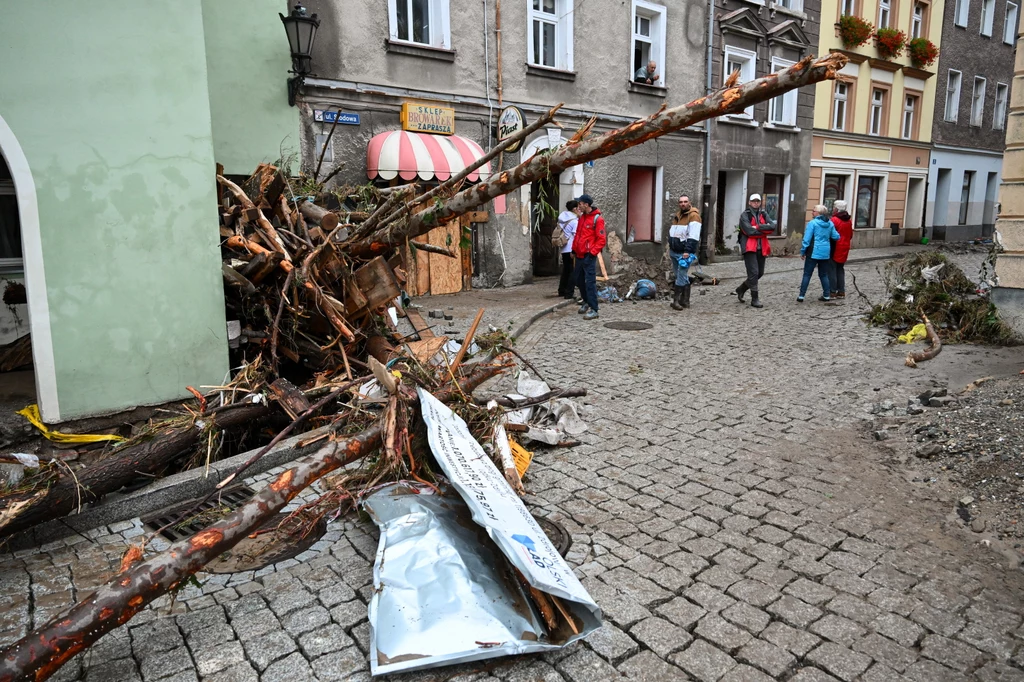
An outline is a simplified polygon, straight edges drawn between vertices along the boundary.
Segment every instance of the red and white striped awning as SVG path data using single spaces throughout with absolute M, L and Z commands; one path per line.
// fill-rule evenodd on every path
M 435 177 L 443 182 L 484 156 L 485 152 L 476 142 L 456 135 L 447 136 L 398 130 L 378 134 L 369 141 L 367 151 L 367 175 L 371 179 L 391 180 L 397 176 L 405 180 L 413 180 L 418 177 L 425 181 Z M 489 162 L 466 177 L 472 182 L 489 176 L 491 168 Z

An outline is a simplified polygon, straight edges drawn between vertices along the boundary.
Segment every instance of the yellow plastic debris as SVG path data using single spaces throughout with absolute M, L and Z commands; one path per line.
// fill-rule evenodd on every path
M 38 429 L 39 429 L 46 438 L 52 441 L 62 443 L 87 443 L 107 441 L 117 442 L 126 440 L 122 437 L 115 435 L 85 434 L 69 434 L 51 430 L 42 422 L 40 413 L 37 404 L 32 404 L 16 413 L 23 416 Z
M 908 344 L 927 337 L 927 332 L 925 324 L 919 323 L 912 328 L 909 332 L 898 337 L 899 342 L 902 343 Z
M 509 444 L 518 475 L 522 478 L 532 461 L 533 453 L 527 450 L 510 436 L 509 438 Z

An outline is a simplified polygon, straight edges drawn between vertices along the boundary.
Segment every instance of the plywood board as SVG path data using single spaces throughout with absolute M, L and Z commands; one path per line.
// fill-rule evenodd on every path
M 415 282 L 416 291 L 416 295 L 422 296 L 430 293 L 429 254 L 423 251 L 415 250 L 411 265 L 414 271 L 410 276 L 410 281 Z M 428 236 L 420 236 L 413 240 L 415 242 L 428 242 Z
M 429 292 L 434 295 L 456 293 L 462 290 L 462 267 L 461 258 L 452 258 L 438 254 L 429 254 Z M 456 220 L 430 231 L 427 235 L 429 243 L 443 248 L 459 250 L 460 229 L 459 224 Z
M 461 249 L 462 287 L 463 292 L 472 290 L 472 282 L 473 270 L 472 255 L 471 225 L 472 221 L 471 216 L 465 215 L 459 220 L 462 230 L 460 237 L 464 236 L 466 243 Z

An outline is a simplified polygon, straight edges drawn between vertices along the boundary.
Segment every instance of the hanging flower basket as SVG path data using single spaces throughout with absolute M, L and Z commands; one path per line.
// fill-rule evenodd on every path
M 874 28 L 870 23 L 856 16 L 850 15 L 843 15 L 839 21 L 839 36 L 845 48 L 849 49 L 857 47 L 866 43 L 872 35 Z
M 902 54 L 907 42 L 907 36 L 903 31 L 891 28 L 883 28 L 877 30 L 875 34 L 877 48 L 881 57 L 886 60 L 891 60 L 900 57 Z
M 911 39 L 907 45 L 908 53 L 913 66 L 917 68 L 922 68 L 927 67 L 933 64 L 937 58 L 939 51 L 937 47 L 929 40 L 922 37 Z

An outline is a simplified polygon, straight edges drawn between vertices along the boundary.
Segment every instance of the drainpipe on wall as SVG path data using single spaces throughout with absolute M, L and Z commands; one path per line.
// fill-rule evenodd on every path
M 495 23 L 496 41 L 496 57 L 497 79 L 497 95 L 500 108 L 503 104 L 502 60 L 501 39 L 501 0 L 496 0 L 496 19 Z
M 489 111 L 488 124 L 488 148 L 493 147 L 493 138 L 492 138 L 494 126 L 493 117 L 493 104 L 491 98 L 490 87 L 489 64 L 489 37 L 488 14 L 489 9 L 488 0 L 482 0 L 484 11 L 484 30 L 485 50 L 484 54 L 485 64 L 485 92 L 488 104 Z
M 705 264 L 709 262 L 709 244 L 714 244 L 714 237 L 709 235 L 709 227 L 713 226 L 711 215 L 711 141 L 712 119 L 710 118 L 705 121 L 705 150 L 704 167 L 705 173 L 703 186 L 702 213 L 705 227 L 701 232 L 701 243 L 699 257 L 699 262 Z M 706 95 L 710 95 L 712 91 L 713 28 L 714 22 L 714 0 L 708 0 L 708 20 L 706 66 Z

